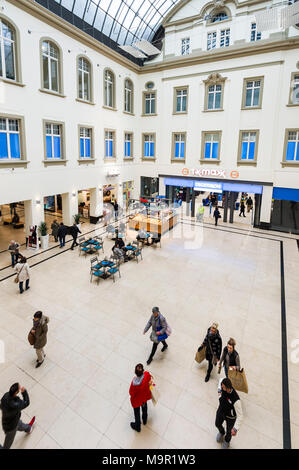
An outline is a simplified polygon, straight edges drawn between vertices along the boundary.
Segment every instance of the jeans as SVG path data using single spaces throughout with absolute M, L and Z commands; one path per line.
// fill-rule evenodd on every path
M 135 423 L 136 429 L 137 430 L 139 431 L 141 428 L 140 411 L 140 407 L 136 407 L 138 408 L 134 408 Z M 141 406 L 142 412 L 142 420 L 145 425 L 147 421 L 147 404 L 146 402 Z
M 24 424 L 21 420 L 19 420 L 17 428 L 16 428 L 13 430 L 6 433 L 5 434 L 5 440 L 3 446 L 4 449 L 10 449 L 11 445 L 12 445 L 17 431 L 21 431 L 24 432 L 29 433 L 31 428 L 28 424 Z
M 225 436 L 225 440 L 228 444 L 229 443 L 232 437 L 231 433 L 232 429 L 233 428 L 236 421 L 236 417 L 235 419 L 227 418 L 222 412 L 220 408 L 219 407 L 216 414 L 216 418 L 215 425 L 220 433 Z M 224 430 L 223 423 L 225 420 L 226 421 L 227 429 L 225 434 L 225 428 Z
M 11 251 L 11 257 L 12 267 L 14 267 L 17 262 L 19 257 L 20 257 L 19 253 L 12 253 Z
M 160 341 L 159 343 L 155 343 L 154 341 L 152 349 L 150 356 L 151 360 L 153 358 L 157 349 L 158 345 L 158 344 L 162 342 L 163 344 L 163 346 L 167 347 L 167 344 L 165 340 Z
M 65 237 L 66 236 L 62 237 L 59 238 L 60 246 L 61 247 L 65 246 Z
M 23 288 L 23 281 L 19 282 L 19 287 L 20 293 L 23 293 L 24 289 Z M 25 282 L 26 291 L 29 287 L 29 280 L 28 278 Z

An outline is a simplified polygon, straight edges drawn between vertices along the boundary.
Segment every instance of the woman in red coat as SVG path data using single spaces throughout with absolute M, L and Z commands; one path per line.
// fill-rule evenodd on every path
M 135 366 L 135 373 L 136 375 L 133 379 L 129 391 L 132 406 L 134 410 L 135 422 L 130 423 L 131 427 L 138 432 L 142 431 L 141 430 L 140 407 L 142 408 L 142 419 L 144 426 L 147 421 L 147 400 L 151 400 L 151 395 L 150 386 L 152 377 L 148 371 L 144 371 L 143 365 L 140 363 Z

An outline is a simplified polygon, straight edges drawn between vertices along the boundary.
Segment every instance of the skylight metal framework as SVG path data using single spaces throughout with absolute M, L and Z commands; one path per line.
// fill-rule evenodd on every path
M 152 41 L 156 32 L 161 24 L 164 18 L 173 7 L 177 4 L 179 0 L 56 0 L 54 1 L 112 40 L 119 45 L 131 45 L 135 42 L 143 39 Z

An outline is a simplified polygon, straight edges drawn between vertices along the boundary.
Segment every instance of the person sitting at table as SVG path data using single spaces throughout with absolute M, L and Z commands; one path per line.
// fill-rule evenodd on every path
M 138 234 L 136 238 L 137 241 L 141 241 L 143 242 L 147 240 L 147 233 L 144 229 L 140 229 L 138 232 Z
M 161 234 L 159 233 L 152 233 L 151 238 L 151 244 L 152 246 L 155 242 L 156 244 L 160 242 L 161 238 Z
M 113 253 L 114 253 L 116 249 L 121 250 L 123 254 L 124 260 L 124 261 L 128 261 L 127 251 L 128 251 L 122 238 L 116 238 L 115 241 L 115 243 L 112 249 Z

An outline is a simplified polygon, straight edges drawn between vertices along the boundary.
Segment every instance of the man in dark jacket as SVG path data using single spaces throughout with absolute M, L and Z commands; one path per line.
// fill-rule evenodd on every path
M 219 212 L 218 206 L 216 206 L 214 212 L 213 216 L 215 219 L 215 226 L 219 225 L 218 224 L 218 219 L 222 217 L 221 216 L 220 211 Z
M 61 222 L 57 233 L 57 236 L 59 240 L 60 244 L 60 248 L 63 248 L 61 247 L 65 246 L 65 239 L 67 231 L 67 227 Z
M 29 424 L 24 424 L 21 420 L 21 411 L 29 406 L 30 402 L 28 394 L 24 387 L 20 387 L 19 383 L 14 383 L 10 388 L 9 392 L 5 393 L 1 400 L 0 407 L 2 411 L 2 424 L 3 430 L 5 434 L 5 439 L 3 447 L 5 449 L 9 449 L 13 443 L 15 436 L 17 431 L 22 431 L 28 434 L 32 433 L 32 427 L 35 421 L 35 417 L 32 418 Z M 23 400 L 17 396 L 21 391 Z
M 240 427 L 243 417 L 242 405 L 239 396 L 233 387 L 230 379 L 226 378 L 224 379 L 220 379 L 218 387 L 219 405 L 216 415 L 215 425 L 219 432 L 217 435 L 216 440 L 218 443 L 222 443 L 222 448 L 226 449 L 230 446 L 231 437 L 236 435 Z M 226 434 L 223 425 L 223 421 L 226 421 L 227 427 Z
M 70 228 L 70 230 L 69 231 L 73 239 L 73 244 L 72 242 L 71 250 L 75 249 L 74 248 L 74 246 L 78 246 L 77 239 L 78 233 L 82 234 L 81 233 L 81 232 L 76 224 L 74 223 Z
M 218 324 L 214 322 L 210 328 L 208 329 L 207 334 L 202 344 L 198 349 L 199 352 L 203 347 L 206 347 L 206 359 L 209 364 L 207 372 L 205 379 L 205 382 L 209 382 L 210 374 L 213 368 L 213 365 L 216 366 L 218 361 L 220 361 L 220 358 L 222 350 L 222 340 L 218 330 Z

